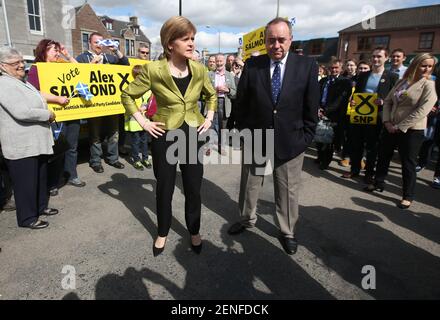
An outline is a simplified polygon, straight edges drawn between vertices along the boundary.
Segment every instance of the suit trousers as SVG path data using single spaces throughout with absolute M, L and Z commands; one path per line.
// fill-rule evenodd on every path
M 47 156 L 43 155 L 31 157 L 15 160 L 6 160 L 13 186 L 16 205 L 17 222 L 20 227 L 28 226 L 29 225 L 37 220 L 41 212 L 47 209 L 48 204 L 47 181 Z
M 190 162 L 191 158 L 188 153 L 190 149 L 188 136 L 191 134 L 196 135 L 197 128 L 190 127 L 185 123 L 178 129 L 168 131 L 158 138 L 152 138 L 152 146 L 153 170 L 157 181 L 156 190 L 156 205 L 158 224 L 158 234 L 161 238 L 167 236 L 171 226 L 172 216 L 172 199 L 175 186 L 177 163 L 171 163 L 167 157 L 167 149 L 176 142 L 172 141 L 167 141 L 167 137 L 175 131 L 180 130 L 184 133 L 185 141 L 179 143 L 185 143 L 186 154 L 176 154 L 180 159 L 184 159 L 186 163 L 180 163 L 179 166 L 182 173 L 182 180 L 185 199 L 185 219 L 188 230 L 191 235 L 195 235 L 199 234 L 201 214 L 201 198 L 200 193 L 203 174 L 203 164 L 199 162 L 197 156 L 204 142 L 197 142 L 196 150 L 197 150 L 196 160 L 194 163 Z
M 304 152 L 296 157 L 288 161 L 277 159 L 276 158 L 273 171 L 274 187 L 274 192 L 276 207 L 276 213 L 281 233 L 284 237 L 291 238 L 295 237 L 295 228 L 299 215 L 299 189 L 301 181 L 300 175 L 302 171 L 304 156 Z M 264 175 L 256 175 L 256 166 L 251 164 L 242 164 L 240 185 L 239 202 L 240 222 L 247 227 L 253 227 L 257 220 L 256 210 L 259 193 L 264 181 Z
M 397 146 L 402 165 L 403 191 L 403 199 L 412 201 L 414 197 L 414 191 L 416 183 L 416 172 L 415 168 L 417 163 L 417 157 L 424 138 L 423 130 L 409 130 L 405 133 L 402 132 L 391 134 L 384 128 L 382 135 L 379 149 L 379 153 L 375 180 L 377 184 L 381 184 L 383 185 L 389 169 L 390 162 L 394 153 L 394 150 Z
M 350 156 L 351 164 L 351 172 L 355 174 L 359 174 L 365 145 L 366 153 L 366 159 L 365 176 L 374 176 L 378 149 L 378 143 L 382 127 L 382 122 L 378 119 L 378 123 L 374 125 L 350 124 L 350 148 L 351 152 Z
M 216 140 L 215 138 L 213 139 L 217 142 L 217 146 L 220 153 L 222 146 L 226 143 L 222 141 L 221 133 L 221 130 L 225 128 L 226 124 L 225 117 L 225 98 L 219 97 L 218 100 L 218 106 L 217 110 L 214 114 L 213 122 L 212 126 L 217 135 Z
M 118 131 L 118 123 L 119 115 L 113 115 L 109 116 L 99 117 L 88 119 L 89 128 L 90 144 L 90 166 L 99 165 L 101 162 L 101 157 L 103 156 L 102 143 L 105 139 L 107 142 L 107 151 L 105 156 L 106 162 L 110 163 L 114 163 L 118 160 L 119 156 L 118 149 L 118 142 L 119 138 Z

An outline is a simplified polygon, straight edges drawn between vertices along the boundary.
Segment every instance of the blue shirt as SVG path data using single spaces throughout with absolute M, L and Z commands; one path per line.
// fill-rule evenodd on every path
M 399 79 L 402 79 L 404 74 L 407 69 L 407 67 L 403 65 L 400 67 L 395 69 L 394 70 L 391 66 L 390 71 L 397 74 L 398 76 L 399 74 Z
M 382 74 L 372 73 L 371 73 L 368 79 L 365 90 L 366 93 L 376 93 Z

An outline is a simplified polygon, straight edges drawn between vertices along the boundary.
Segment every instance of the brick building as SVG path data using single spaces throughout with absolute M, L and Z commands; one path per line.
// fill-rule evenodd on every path
M 75 56 L 89 49 L 89 37 L 92 32 L 100 32 L 104 37 L 119 41 L 120 44 L 119 49 L 129 57 L 136 57 L 138 48 L 142 44 L 144 44 L 151 48 L 151 42 L 145 35 L 140 28 L 137 17 L 130 17 L 130 21 L 126 22 L 110 18 L 112 17 L 105 16 L 99 17 L 88 3 L 86 3 L 79 7 L 75 8 L 76 16 L 76 28 L 72 30 L 72 39 L 73 51 Z
M 401 48 L 407 53 L 408 58 L 405 63 L 408 64 L 412 57 L 421 52 L 431 52 L 440 58 L 440 5 L 432 5 L 426 6 L 393 10 L 385 12 L 375 17 L 376 23 L 376 29 L 363 29 L 362 22 L 339 31 L 338 56 L 341 59 L 347 59 L 351 58 L 360 59 L 367 58 L 374 47 L 380 46 L 384 46 L 390 49 Z
M 338 38 L 318 38 L 320 39 L 302 40 L 298 40 L 292 42 L 290 50 L 297 53 L 302 52 L 302 54 L 315 58 L 319 63 L 328 63 L 334 57 L 335 57 L 337 52 Z
M 53 39 L 64 44 L 70 52 L 72 48 L 69 14 L 73 14 L 68 11 L 62 12 L 69 7 L 62 7 L 66 2 L 62 0 L 16 0 L 0 2 L 0 45 L 8 45 L 16 48 L 22 53 L 27 61 L 34 60 L 34 51 L 39 41 L 45 38 Z

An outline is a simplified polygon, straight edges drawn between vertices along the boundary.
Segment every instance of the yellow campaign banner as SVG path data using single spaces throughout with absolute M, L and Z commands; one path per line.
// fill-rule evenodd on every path
M 375 103 L 377 99 L 377 93 L 356 93 L 352 96 L 355 102 L 355 106 L 351 108 L 350 121 L 351 124 L 361 124 L 372 125 L 377 123 L 378 107 Z
M 261 27 L 248 33 L 243 36 L 243 60 L 250 58 L 253 54 L 257 53 L 260 55 L 265 54 L 267 53 L 265 45 L 264 33 L 265 27 Z
M 133 80 L 132 73 L 133 66 L 126 66 L 103 64 L 81 64 L 59 63 L 37 63 L 38 72 L 41 92 L 48 93 L 58 96 L 64 96 L 70 98 L 69 104 L 62 106 L 55 104 L 49 104 L 49 107 L 55 112 L 57 121 L 64 121 L 82 119 L 125 113 L 125 110 L 121 102 L 121 91 Z
M 128 61 L 129 59 L 130 66 L 141 65 L 147 64 L 151 62 L 150 60 L 139 59 L 133 58 L 129 58 Z

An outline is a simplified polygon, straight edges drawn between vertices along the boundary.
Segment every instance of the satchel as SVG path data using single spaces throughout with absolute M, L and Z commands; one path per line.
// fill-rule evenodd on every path
M 318 143 L 329 144 L 333 142 L 334 134 L 334 132 L 331 121 L 327 119 L 320 119 L 317 125 L 315 134 L 314 141 Z

